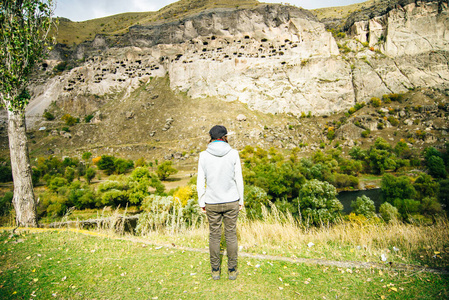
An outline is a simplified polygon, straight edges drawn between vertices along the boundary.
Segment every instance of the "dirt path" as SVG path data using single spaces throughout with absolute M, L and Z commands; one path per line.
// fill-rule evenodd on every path
M 278 256 L 264 255 L 248 253 L 239 251 L 239 256 L 254 259 L 278 261 L 283 261 L 291 263 L 300 263 L 316 265 L 330 266 L 344 268 L 384 269 L 402 271 L 412 272 L 411 276 L 421 272 L 443 275 L 449 275 L 449 270 L 445 268 L 430 268 L 417 265 L 393 263 L 386 263 L 384 264 L 371 262 L 349 261 L 337 261 L 321 259 L 293 258 Z M 143 238 L 128 236 L 115 236 L 86 230 L 74 229 L 61 229 L 39 228 L 19 228 L 14 231 L 36 233 L 50 231 L 69 231 L 81 234 L 126 241 L 130 241 L 134 243 L 138 243 L 155 246 L 200 253 L 209 253 L 208 249 L 195 248 L 178 246 L 171 244 L 156 244 Z M 2 227 L 0 230 L 11 231 L 15 229 L 11 227 Z

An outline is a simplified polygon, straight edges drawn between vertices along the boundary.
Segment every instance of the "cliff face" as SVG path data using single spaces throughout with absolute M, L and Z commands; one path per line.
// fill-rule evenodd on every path
M 125 98 L 134 90 L 152 78 L 169 76 L 171 90 L 187 93 L 192 98 L 214 97 L 224 101 L 239 101 L 247 104 L 249 108 L 266 113 L 290 113 L 297 115 L 310 112 L 315 115 L 325 115 L 346 110 L 358 102 L 368 102 L 371 97 L 378 97 L 390 93 L 400 93 L 416 87 L 431 87 L 442 90 L 449 89 L 449 74 L 448 70 L 449 38 L 448 1 L 388 1 L 388 9 L 377 10 L 377 14 L 351 18 L 344 26 L 347 30 L 346 34 L 332 35 L 318 19 L 309 12 L 295 7 L 279 5 L 261 5 L 253 9 L 220 9 L 208 10 L 178 21 L 164 24 L 131 27 L 127 34 L 116 36 L 98 36 L 91 42 L 86 42 L 69 51 L 60 49 L 53 52 L 49 65 L 54 65 L 66 56 L 74 60 L 85 60 L 79 66 L 36 86 L 34 93 L 35 97 L 28 109 L 29 117 L 42 115 L 43 110 L 54 100 L 73 113 L 87 114 L 99 109 L 111 94 Z

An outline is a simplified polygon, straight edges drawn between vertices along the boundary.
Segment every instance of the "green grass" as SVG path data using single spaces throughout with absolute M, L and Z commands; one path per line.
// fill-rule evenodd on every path
M 379 299 L 383 297 L 387 299 L 444 299 L 449 296 L 447 275 L 438 275 L 421 272 L 408 272 L 389 270 L 328 267 L 312 264 L 289 263 L 280 261 L 244 258 L 239 259 L 239 276 L 236 281 L 229 281 L 222 272 L 222 279 L 218 281 L 211 281 L 207 251 L 199 252 L 183 251 L 171 246 L 159 248 L 142 242 L 121 240 L 99 236 L 92 236 L 64 230 L 52 231 L 27 232 L 11 237 L 9 232 L 0 233 L 0 299 L 200 299 L 287 299 L 291 298 L 314 299 Z

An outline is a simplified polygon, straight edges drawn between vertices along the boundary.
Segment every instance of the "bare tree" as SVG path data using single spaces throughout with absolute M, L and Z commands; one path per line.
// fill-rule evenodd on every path
M 48 52 L 53 41 L 49 34 L 52 22 L 52 16 L 55 5 L 54 0 L 0 0 L 0 106 L 6 108 L 8 115 L 8 132 L 11 163 L 14 185 L 14 191 L 13 204 L 15 209 L 17 226 L 37 226 L 36 205 L 32 182 L 30 161 L 27 143 L 26 130 L 25 110 L 30 98 L 27 88 L 29 77 L 35 66 Z

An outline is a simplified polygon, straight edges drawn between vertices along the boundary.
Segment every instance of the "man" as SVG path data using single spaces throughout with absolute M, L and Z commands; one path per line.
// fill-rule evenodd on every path
M 199 156 L 197 186 L 199 204 L 203 211 L 208 216 L 210 233 L 209 240 L 210 260 L 212 271 L 212 278 L 216 280 L 220 279 L 220 251 L 221 229 L 222 222 L 224 223 L 227 248 L 229 280 L 235 280 L 237 277 L 237 266 L 238 248 L 236 226 L 238 215 L 243 206 L 243 178 L 239 155 L 237 150 L 231 148 L 227 139 L 227 131 L 225 127 L 220 125 L 213 126 L 209 133 L 211 139 L 206 151 L 201 152 Z

